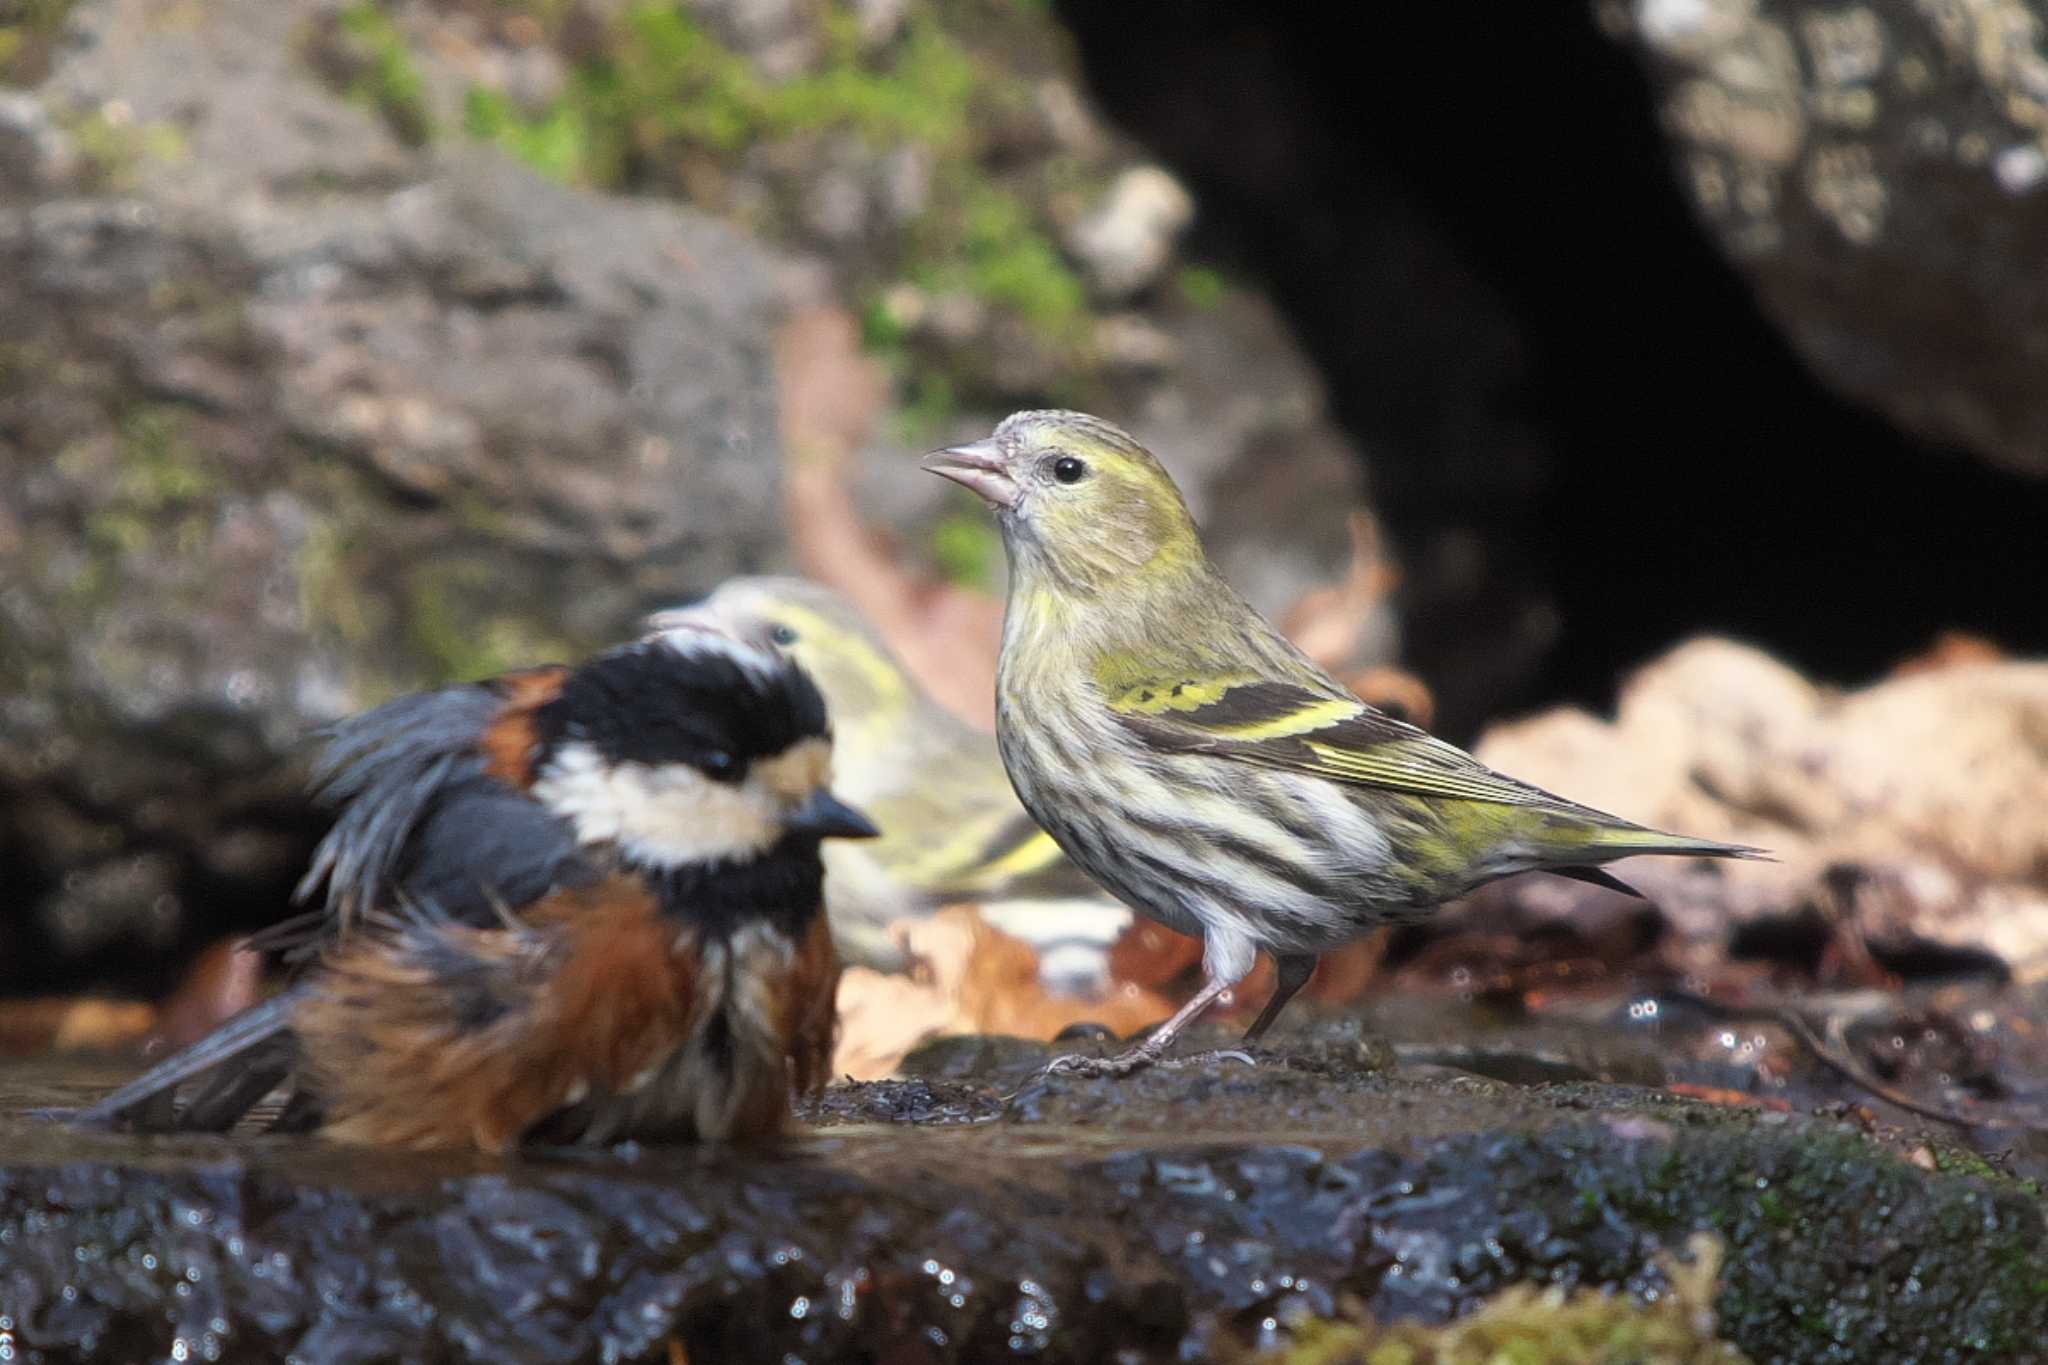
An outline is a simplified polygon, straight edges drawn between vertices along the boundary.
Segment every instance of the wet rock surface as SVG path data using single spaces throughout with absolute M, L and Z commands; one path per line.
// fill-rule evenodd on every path
M 1702 1230 L 1727 1247 L 1715 1306 L 1722 1334 L 1758 1361 L 2031 1360 L 2048 1330 L 2048 1264 L 2039 1194 L 2020 1180 L 1904 1132 L 1787 1113 L 1736 1111 L 1593 1077 L 1533 1086 L 1488 1078 L 1451 1064 L 1401 1061 L 1347 1023 L 1289 1037 L 1258 1066 L 1198 1062 L 1118 1083 L 1033 1078 L 1047 1050 L 1004 1040 L 957 1039 L 913 1059 L 910 1079 L 833 1088 L 808 1133 L 769 1153 L 669 1150 L 537 1154 L 510 1162 L 363 1155 L 287 1139 L 149 1141 L 68 1133 L 9 1118 L 0 1188 L 0 1297 L 18 1358 L 121 1360 L 186 1351 L 210 1359 L 409 1360 L 1174 1360 L 1282 1347 L 1334 1316 L 1444 1321 L 1514 1283 L 1604 1287 L 1647 1297 Z M 52 1100 L 84 1088 L 78 1076 L 9 1088 L 15 1102 Z

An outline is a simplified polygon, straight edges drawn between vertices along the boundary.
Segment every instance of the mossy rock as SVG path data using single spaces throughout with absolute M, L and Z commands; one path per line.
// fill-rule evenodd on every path
M 1204 1061 L 1123 1081 L 1032 1080 L 1043 1046 L 963 1040 L 917 1063 L 923 1078 L 833 1088 L 814 1117 L 826 1126 L 771 1151 L 675 1150 L 536 1154 L 508 1162 L 368 1154 L 287 1139 L 142 1141 L 8 1125 L 0 1211 L 25 1359 L 84 1341 L 105 1360 L 163 1353 L 181 1330 L 228 1361 L 373 1354 L 419 1360 L 827 1359 L 836 1361 L 1171 1360 L 1430 1361 L 1435 1347 L 1551 1327 L 1643 1349 L 1613 1360 L 1723 1360 L 1723 1340 L 1754 1362 L 2027 1362 L 2048 1338 L 2048 1259 L 2041 1202 L 2011 1181 L 1932 1172 L 1901 1158 L 1899 1141 L 1830 1121 L 1718 1108 L 1621 1085 L 1511 1086 L 1466 1075 L 1405 1076 L 1343 1032 L 1297 1035 L 1257 1067 Z M 1690 1304 L 1684 1333 L 1655 1306 L 1674 1293 Z

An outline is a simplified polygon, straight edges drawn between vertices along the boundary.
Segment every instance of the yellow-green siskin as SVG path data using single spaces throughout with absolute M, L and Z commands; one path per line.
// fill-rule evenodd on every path
M 826 845 L 828 914 L 844 961 L 895 971 L 907 964 L 888 926 L 952 902 L 976 902 L 987 922 L 1032 944 L 1039 954 L 1043 982 L 1064 992 L 1089 993 L 1107 985 L 1107 952 L 1130 921 L 1129 913 L 1075 868 L 1019 805 L 991 736 L 968 725 L 924 692 L 852 604 L 829 589 L 801 578 L 753 577 L 729 580 L 699 602 L 652 616 L 649 630 L 708 629 L 790 656 L 815 680 L 828 705 L 834 729 L 836 789 L 867 812 L 883 832 L 852 857 L 841 857 L 835 841 Z
M 1156 459 L 1116 426 L 1078 412 L 1042 411 L 1013 414 L 988 439 L 928 456 L 924 467 L 973 490 L 996 510 L 1011 572 L 996 695 L 999 750 L 1025 807 L 1081 867 L 1146 917 L 1205 939 L 1204 987 L 1143 1044 L 1103 1063 L 1062 1058 L 1061 1070 L 1116 1074 L 1156 1061 L 1180 1032 L 1250 970 L 1260 949 L 1274 956 L 1277 986 L 1245 1038 L 1255 1041 L 1312 974 L 1319 956 L 1388 922 L 1417 918 L 1490 880 L 1541 869 L 1628 890 L 1594 865 L 1637 853 L 1753 857 L 1757 850 L 1661 833 L 1549 794 L 1489 769 L 1462 751 L 1364 704 L 1259 617 L 1210 565 L 1182 496 Z

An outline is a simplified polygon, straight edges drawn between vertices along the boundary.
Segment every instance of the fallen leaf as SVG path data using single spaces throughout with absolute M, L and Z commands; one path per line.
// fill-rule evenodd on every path
M 1170 1016 L 1174 1004 L 1163 995 L 1124 981 L 1096 999 L 1051 994 L 1041 984 L 1037 954 L 1029 945 L 986 924 L 972 906 L 950 906 L 927 919 L 905 922 L 897 927 L 922 968 L 916 977 L 884 974 L 856 966 L 843 972 L 838 998 L 840 1036 L 834 1063 L 834 1073 L 866 1081 L 891 1074 L 908 1052 L 935 1038 L 956 1034 L 1000 1034 L 1048 1040 L 1076 1022 L 1098 1022 L 1122 1037 Z

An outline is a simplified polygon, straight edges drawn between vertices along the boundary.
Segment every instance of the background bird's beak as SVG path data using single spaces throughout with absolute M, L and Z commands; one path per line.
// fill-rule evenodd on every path
M 1007 470 L 1007 462 L 991 439 L 934 452 L 924 458 L 922 468 L 965 486 L 994 507 L 1009 508 L 1016 506 L 1020 489 Z
M 864 814 L 842 801 L 828 790 L 819 788 L 785 819 L 785 829 L 824 838 L 873 838 L 881 832 Z
M 650 615 L 643 620 L 643 630 L 649 634 L 659 634 L 674 630 L 700 630 L 715 634 L 726 634 L 707 611 L 696 605 L 664 609 Z

